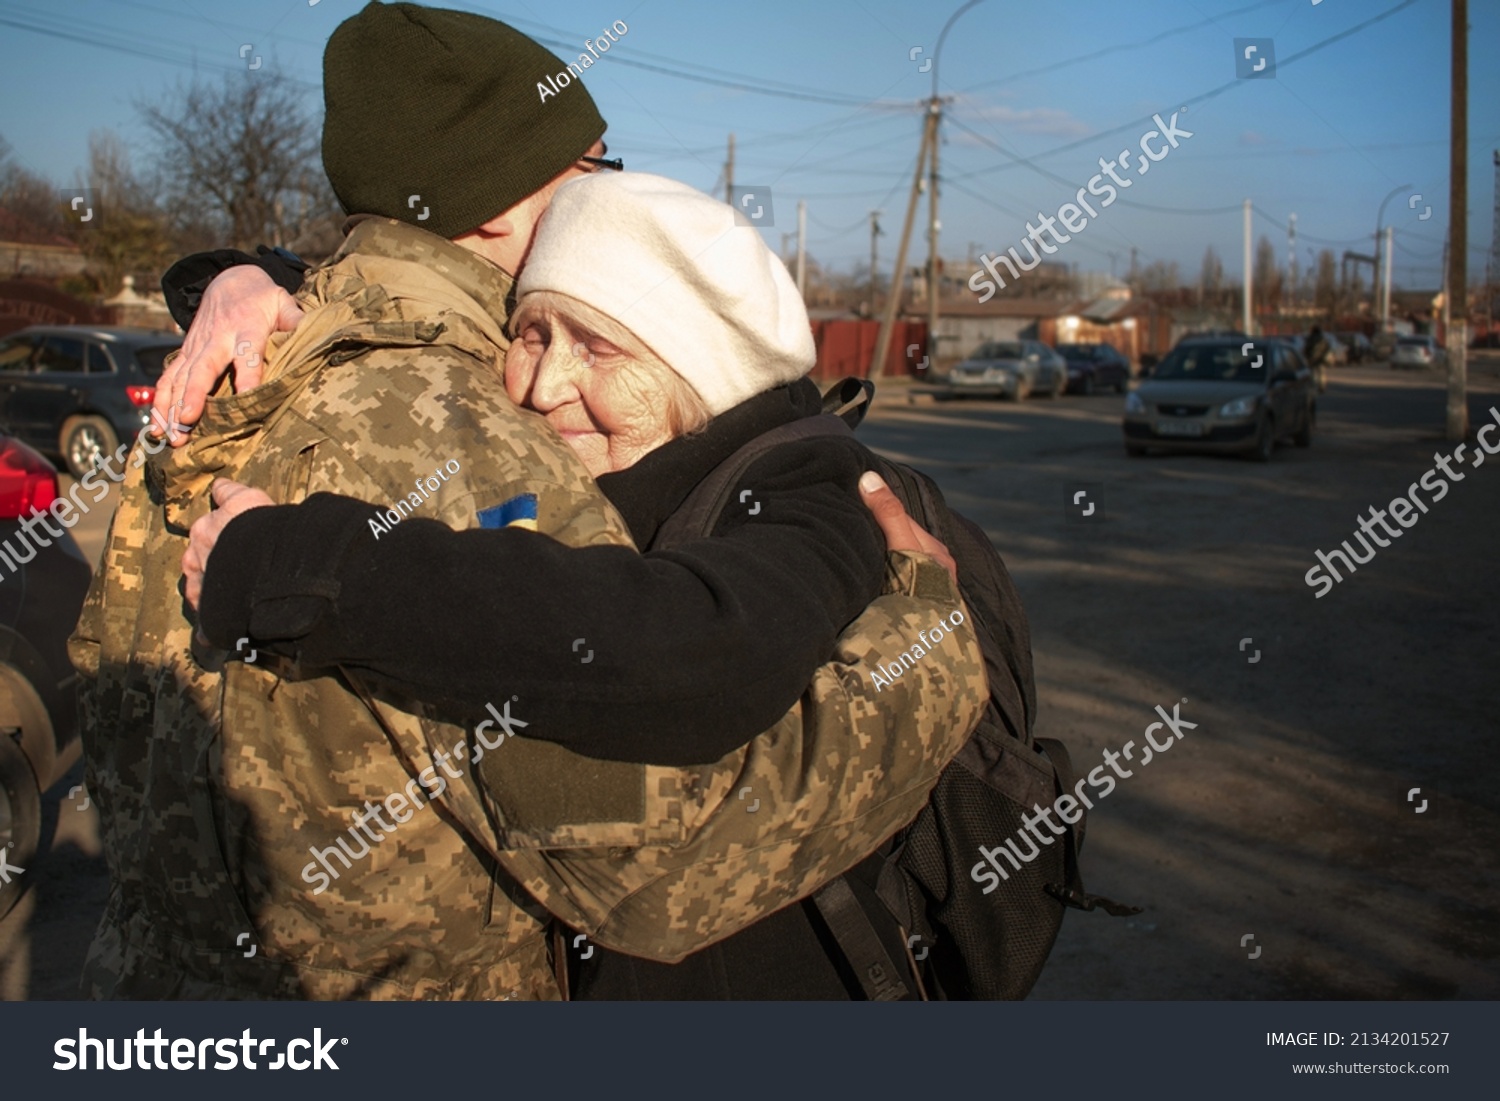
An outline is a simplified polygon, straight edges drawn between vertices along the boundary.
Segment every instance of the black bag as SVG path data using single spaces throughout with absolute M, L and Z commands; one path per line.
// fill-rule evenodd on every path
M 982 529 L 950 509 L 928 476 L 869 452 L 871 462 L 916 521 L 946 545 L 958 565 L 960 587 L 982 645 L 990 688 L 988 710 L 954 760 L 946 767 L 920 815 L 864 862 L 817 892 L 812 899 L 868 999 L 885 1000 L 904 998 L 1020 999 L 1032 989 L 1053 946 L 1067 906 L 1119 914 L 1139 912 L 1084 892 L 1078 862 L 1086 822 L 1082 817 L 1051 844 L 1040 844 L 1023 829 L 1022 817 L 1072 791 L 1077 780 L 1062 742 L 1032 737 L 1036 703 L 1029 634 L 1025 612 L 1007 570 Z M 818 436 L 849 436 L 867 410 L 875 388 L 866 380 L 848 379 L 824 396 L 824 414 L 789 423 L 751 440 L 706 477 L 659 531 L 652 550 L 709 535 L 748 467 L 767 451 L 786 442 Z M 1039 851 L 1031 860 L 997 859 L 1003 877 L 978 852 L 1020 838 Z M 882 916 L 898 924 L 906 965 L 897 964 L 878 922 Z

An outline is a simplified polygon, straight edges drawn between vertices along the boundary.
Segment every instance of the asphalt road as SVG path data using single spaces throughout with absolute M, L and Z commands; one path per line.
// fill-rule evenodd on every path
M 1070 912 L 1035 998 L 1492 998 L 1500 996 L 1500 802 L 1495 791 L 1497 596 L 1495 547 L 1500 546 L 1500 458 L 1465 475 L 1418 523 L 1320 600 L 1303 579 L 1318 550 L 1339 546 L 1370 506 L 1383 507 L 1455 446 L 1443 442 L 1444 397 L 1440 378 L 1375 368 L 1334 370 L 1311 449 L 1280 448 L 1269 465 L 1216 456 L 1126 457 L 1120 438 L 1121 397 L 1035 399 L 1019 406 L 985 401 L 876 408 L 862 433 L 873 446 L 934 474 L 953 505 L 982 524 L 1006 560 L 1027 607 L 1039 684 L 1038 734 L 1064 739 L 1083 771 L 1142 736 L 1160 704 L 1198 727 L 1119 786 L 1091 814 L 1082 870 L 1089 890 L 1145 908 L 1133 918 Z M 1470 412 L 1476 430 L 1500 399 L 1495 374 L 1476 372 Z M 1090 497 L 1071 507 L 1075 484 L 1088 483 Z
M 1098 803 L 1090 818 L 1083 873 L 1089 890 L 1144 907 L 1133 919 L 1070 912 L 1036 998 L 1500 998 L 1500 804 L 1495 789 L 1497 595 L 1494 548 L 1500 541 L 1500 461 L 1474 469 L 1408 531 L 1320 600 L 1302 580 L 1316 553 L 1352 536 L 1357 516 L 1403 492 L 1444 453 L 1442 380 L 1373 368 L 1335 370 L 1311 450 L 1281 449 L 1268 466 L 1219 457 L 1126 458 L 1119 438 L 1120 397 L 909 405 L 900 387 L 884 393 L 860 434 L 875 446 L 936 476 L 952 504 L 984 525 L 1011 568 L 1030 615 L 1039 691 L 1038 734 L 1062 738 L 1085 770 L 1141 735 L 1161 704 L 1197 727 Z M 75 777 L 49 793 L 51 852 L 31 870 L 33 890 L 0 926 L 0 998 L 70 998 L 105 894 L 94 811 L 66 795 Z M 1470 406 L 1476 428 L 1500 402 L 1498 372 L 1476 369 Z M 74 532 L 95 556 L 108 518 L 101 509 Z M 1070 498 L 1080 483 L 1090 495 L 1075 511 Z

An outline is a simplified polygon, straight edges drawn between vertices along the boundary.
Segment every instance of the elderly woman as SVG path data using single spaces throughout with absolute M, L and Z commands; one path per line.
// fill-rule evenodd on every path
M 886 561 L 881 529 L 858 495 L 869 456 L 851 437 L 822 437 L 779 446 L 749 467 L 709 539 L 639 556 L 608 548 L 569 548 L 525 531 L 458 532 L 417 518 L 371 536 L 369 505 L 324 494 L 278 508 L 259 490 L 222 483 L 215 492 L 223 508 L 195 525 L 183 568 L 203 633 L 221 648 L 247 636 L 318 665 L 347 664 L 373 671 L 421 698 L 479 709 L 502 687 L 527 701 L 528 735 L 552 740 L 589 757 L 665 764 L 712 763 L 781 716 L 844 627 L 881 591 Z M 646 551 L 698 483 L 743 445 L 768 430 L 822 412 L 821 395 L 805 377 L 815 358 L 806 312 L 786 272 L 754 230 L 736 224 L 730 208 L 684 185 L 650 175 L 605 173 L 567 183 L 554 197 L 521 277 L 504 379 L 513 399 L 543 415 L 579 455 Z M 788 908 L 674 966 L 599 952 L 579 976 L 580 997 L 849 997 L 850 990 L 806 905 Z M 335 594 L 296 636 L 267 637 L 257 595 L 265 582 L 292 562 L 308 589 Z M 921 532 L 922 549 L 946 557 L 941 546 Z M 655 626 L 669 621 L 691 626 L 673 636 Z M 327 546 L 348 548 L 329 561 Z

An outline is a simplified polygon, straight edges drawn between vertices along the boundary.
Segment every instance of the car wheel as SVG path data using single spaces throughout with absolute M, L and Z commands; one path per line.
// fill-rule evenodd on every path
M 41 803 L 39 786 L 28 760 L 16 742 L 13 730 L 0 730 L 0 849 L 9 868 L 5 877 L 0 880 L 0 918 L 4 917 L 16 904 L 24 893 L 27 881 L 23 872 L 33 864 L 41 832 Z
M 1274 451 L 1276 437 L 1273 419 L 1269 414 L 1262 417 L 1254 448 L 1250 453 L 1250 457 L 1256 462 L 1266 462 L 1270 460 Z
M 1095 391 L 1094 386 L 1094 380 L 1092 375 L 1085 375 L 1081 386 L 1080 393 L 1084 396 L 1093 396 Z
M 119 443 L 117 434 L 107 421 L 96 416 L 70 418 L 63 426 L 60 436 L 60 451 L 72 476 L 79 479 L 101 466 L 115 454 Z
M 1018 379 L 1014 400 L 1018 402 L 1024 401 L 1030 394 L 1031 390 L 1031 383 L 1025 378 Z
M 1293 438 L 1294 445 L 1300 448 L 1307 448 L 1311 445 L 1314 424 L 1316 415 L 1316 404 L 1309 404 L 1305 414 L 1303 425 Z

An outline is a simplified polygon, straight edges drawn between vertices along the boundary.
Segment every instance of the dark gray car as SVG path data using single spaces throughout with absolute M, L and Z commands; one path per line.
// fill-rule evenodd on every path
M 45 513 L 58 494 L 57 471 L 36 451 L 11 438 L 0 436 L 0 855 L 0 918 L 6 914 L 25 891 L 27 870 L 36 855 L 41 832 L 41 794 L 59 780 L 80 756 L 76 709 L 76 676 L 65 649 L 90 583 L 91 570 L 67 527 Z M 95 504 L 75 486 L 73 503 Z
M 1309 447 L 1316 418 L 1316 388 L 1311 372 L 1295 347 L 1273 339 L 1257 340 L 1235 336 L 1182 340 L 1155 368 L 1150 377 L 1127 396 L 1123 425 L 1125 449 L 1129 455 L 1143 455 L 1148 449 L 1238 452 L 1261 461 L 1269 460 L 1278 439 L 1290 436 L 1298 447 Z
M 1020 401 L 1035 391 L 1056 399 L 1067 386 L 1066 362 L 1049 346 L 1035 340 L 987 341 L 951 370 L 947 378 L 948 390 L 941 397 L 965 395 L 1005 397 Z
M 0 426 L 42 453 L 62 459 L 74 477 L 81 477 L 113 455 L 122 441 L 132 441 L 149 422 L 151 406 L 166 355 L 180 346 L 182 338 L 169 332 L 88 326 L 31 326 L 0 340 Z

